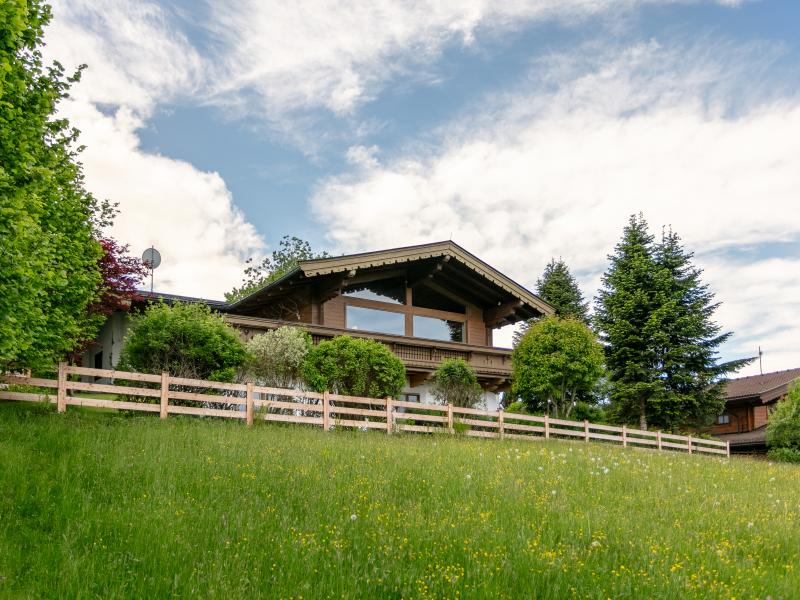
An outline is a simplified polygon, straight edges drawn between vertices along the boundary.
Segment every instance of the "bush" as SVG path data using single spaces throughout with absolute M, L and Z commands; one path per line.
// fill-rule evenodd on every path
M 548 410 L 555 417 L 569 418 L 576 400 L 590 392 L 598 382 L 603 372 L 603 350 L 595 335 L 583 322 L 568 318 L 548 317 L 533 324 L 522 337 L 512 353 L 513 374 L 513 395 L 525 402 L 531 411 Z
M 225 323 L 219 315 L 212 313 L 207 305 L 192 303 L 178 303 L 171 305 L 160 303 L 149 306 L 144 313 L 132 316 L 130 327 L 125 339 L 121 355 L 120 368 L 146 373 L 157 373 L 168 371 L 172 376 L 228 382 L 234 379 L 239 368 L 243 366 L 247 357 L 246 348 L 237 331 Z
M 259 384 L 273 387 L 286 388 L 296 388 L 302 384 L 301 370 L 306 357 L 312 346 L 311 338 L 308 333 L 297 327 L 285 326 L 253 337 L 246 345 L 249 356 L 247 367 L 247 372 Z
M 483 391 L 478 383 L 475 371 L 462 359 L 445 359 L 435 373 L 432 382 L 432 392 L 437 401 L 459 407 L 472 408 L 482 403 L 483 397 Z
M 778 448 L 770 448 L 767 453 L 769 458 L 776 461 L 781 462 L 800 464 L 800 449 L 794 448 L 776 447 Z
M 771 454 L 773 450 L 783 449 L 800 452 L 800 385 L 794 385 L 790 390 L 786 399 L 778 403 L 775 409 L 770 416 L 766 432 L 766 440 Z M 791 456 L 793 452 L 776 452 L 775 454 L 783 456 Z
M 338 336 L 330 340 L 324 341 L 309 351 L 301 370 L 302 377 L 312 389 L 319 392 L 327 390 L 337 394 L 377 398 L 394 397 L 399 394 L 406 382 L 405 368 L 403 363 L 384 345 L 376 341 L 345 336 Z
M 524 402 L 520 401 L 512 402 L 508 407 L 504 408 L 504 413 L 521 414 L 529 414 L 526 406 Z

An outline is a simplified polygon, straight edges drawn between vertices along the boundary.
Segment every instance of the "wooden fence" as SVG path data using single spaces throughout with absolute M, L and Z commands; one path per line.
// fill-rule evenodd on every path
M 15 392 L 0 388 L 0 400 L 44 402 L 56 403 L 58 412 L 65 412 L 68 405 L 160 413 L 162 420 L 171 414 L 205 416 L 242 419 L 251 426 L 255 419 L 320 426 L 326 431 L 336 427 L 382 430 L 386 432 L 445 433 L 463 432 L 467 436 L 520 440 L 560 438 L 603 441 L 628 446 L 730 456 L 729 442 L 593 423 L 511 413 L 400 401 L 391 398 L 379 399 L 260 386 L 249 383 L 225 383 L 173 377 L 166 373 L 155 375 L 71 366 L 60 363 L 55 380 L 18 375 L 1 375 L 0 383 L 36 387 L 35 392 Z M 114 394 L 114 399 L 92 398 L 92 394 Z M 69 376 L 80 376 L 83 380 L 75 380 Z M 110 383 L 97 382 L 103 378 Z M 55 390 L 54 396 L 46 390 Z

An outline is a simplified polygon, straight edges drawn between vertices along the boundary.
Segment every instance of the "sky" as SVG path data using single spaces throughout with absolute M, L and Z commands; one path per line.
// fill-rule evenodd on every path
M 724 359 L 754 356 L 762 347 L 764 372 L 800 366 L 800 3 L 795 0 L 444 0 L 437 2 L 351 1 L 342 5 L 318 0 L 275 2 L 256 0 L 57 0 L 46 35 L 45 57 L 71 68 L 88 65 L 60 110 L 80 132 L 86 186 L 93 194 L 119 204 L 120 213 L 110 233 L 137 254 L 153 244 L 164 258 L 154 277 L 160 291 L 216 298 L 240 283 L 245 259 L 267 255 L 286 234 L 308 239 L 314 249 L 339 254 L 451 239 L 532 290 L 550 257 L 562 257 L 574 272 L 587 299 L 592 299 L 629 215 L 642 212 L 656 235 L 669 226 L 681 236 L 721 304 L 714 319 L 734 334 L 721 351 Z M 755 362 L 740 374 L 759 373 Z M 510 331 L 503 331 L 499 343 L 510 341 Z

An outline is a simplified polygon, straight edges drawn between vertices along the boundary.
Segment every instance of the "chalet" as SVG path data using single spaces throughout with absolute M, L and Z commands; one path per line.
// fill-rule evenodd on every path
M 766 450 L 766 442 L 765 435 L 770 413 L 777 403 L 786 396 L 793 382 L 800 379 L 800 368 L 787 370 L 733 379 L 727 382 L 725 387 L 726 401 L 725 412 L 717 418 L 717 421 L 710 432 L 721 439 L 730 441 L 732 452 L 762 452 Z
M 511 374 L 511 350 L 493 346 L 493 331 L 503 326 L 534 317 L 553 314 L 553 308 L 537 296 L 451 241 L 305 261 L 284 276 L 232 303 L 219 302 L 162 294 L 153 294 L 167 301 L 198 301 L 207 303 L 247 337 L 285 325 L 300 325 L 310 333 L 314 343 L 342 334 L 373 339 L 385 344 L 405 363 L 408 379 L 402 398 L 411 401 L 430 401 L 428 381 L 444 358 L 462 358 L 475 369 L 489 409 L 497 405 L 497 393 L 508 388 Z M 109 320 L 100 335 L 100 348 L 84 355 L 84 365 L 109 368 L 117 362 L 126 326 L 127 315 L 120 314 Z

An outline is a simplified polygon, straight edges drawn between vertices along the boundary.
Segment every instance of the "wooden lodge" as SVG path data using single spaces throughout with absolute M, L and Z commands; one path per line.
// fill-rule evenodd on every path
M 764 452 L 766 448 L 765 434 L 770 412 L 780 400 L 785 398 L 792 384 L 800 378 L 800 368 L 732 379 L 725 384 L 726 401 L 725 412 L 717 418 L 716 423 L 711 430 L 712 434 L 726 441 L 730 441 L 731 452 Z
M 284 276 L 232 303 L 228 303 L 164 294 L 142 294 L 150 300 L 205 302 L 224 315 L 225 320 L 249 337 L 285 325 L 300 325 L 310 333 L 314 343 L 343 334 L 374 339 L 387 345 L 406 365 L 408 383 L 403 400 L 430 402 L 427 382 L 444 358 L 462 358 L 474 368 L 485 391 L 487 408 L 493 409 L 497 403 L 497 393 L 508 388 L 511 374 L 511 350 L 493 346 L 493 330 L 532 317 L 553 314 L 553 308 L 537 296 L 451 241 L 305 261 Z M 100 335 L 100 347 L 84 355 L 84 366 L 110 368 L 117 363 L 127 316 L 120 313 L 107 323 Z

